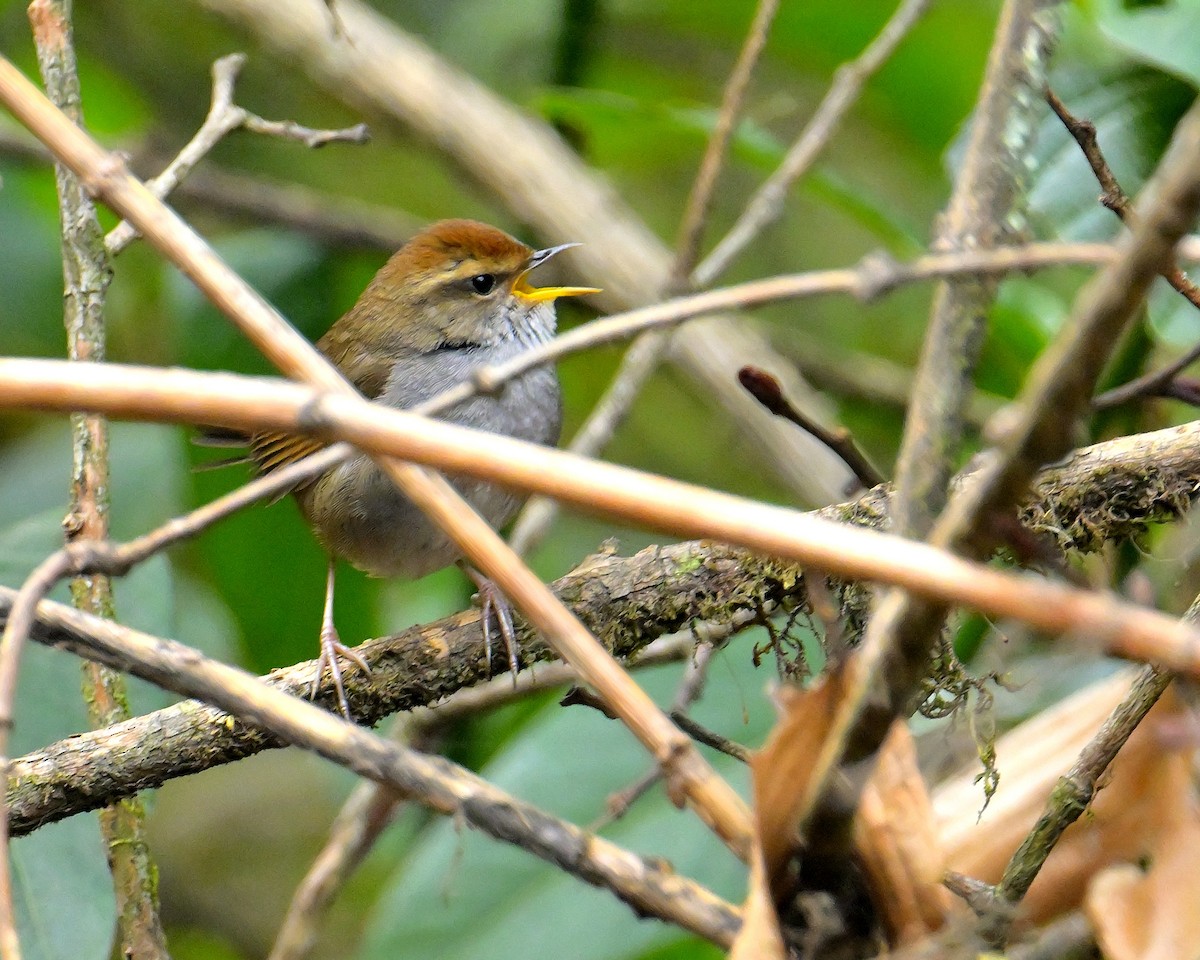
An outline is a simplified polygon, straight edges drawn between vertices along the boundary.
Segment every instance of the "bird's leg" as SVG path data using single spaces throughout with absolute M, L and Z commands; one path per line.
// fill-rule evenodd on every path
M 309 698 L 314 700 L 327 666 L 330 672 L 341 713 L 348 720 L 352 720 L 344 687 L 339 656 L 352 661 L 367 674 L 371 673 L 370 667 L 357 651 L 342 644 L 334 623 L 333 611 L 335 576 L 335 561 L 331 556 L 328 566 L 325 601 L 320 634 L 320 652 L 314 678 L 310 687 Z
M 507 651 L 509 666 L 515 682 L 519 670 L 518 653 L 518 646 L 509 602 L 501 590 L 488 578 L 475 568 L 464 562 L 459 565 L 475 584 L 481 609 L 481 621 L 485 645 L 485 657 L 490 669 L 491 659 L 491 621 L 494 616 Z

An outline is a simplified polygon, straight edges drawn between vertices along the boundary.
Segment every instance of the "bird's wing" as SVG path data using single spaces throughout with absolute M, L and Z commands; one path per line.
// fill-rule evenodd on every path
M 251 440 L 251 458 L 260 474 L 266 474 L 300 460 L 322 449 L 326 444 L 311 437 L 291 435 L 283 433 L 256 434 Z M 304 483 L 292 489 L 298 489 L 312 482 L 313 478 Z
M 396 359 L 380 353 L 365 350 L 350 337 L 339 336 L 339 329 L 336 324 L 317 344 L 318 348 L 367 399 L 377 399 L 383 392 Z M 276 432 L 257 434 L 250 441 L 251 455 L 260 473 L 268 473 L 298 461 L 322 449 L 326 444 L 312 437 Z M 300 489 L 308 484 L 302 484 L 293 489 Z
M 317 347 L 355 387 L 367 400 L 375 400 L 383 393 L 396 360 L 395 353 L 390 354 L 364 347 L 356 327 L 340 323 L 334 325 L 317 343 Z

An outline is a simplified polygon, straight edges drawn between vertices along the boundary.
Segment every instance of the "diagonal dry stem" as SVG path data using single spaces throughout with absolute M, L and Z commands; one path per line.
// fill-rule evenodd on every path
M 1037 112 L 1054 31 L 1047 0 L 1007 0 L 1002 9 L 961 168 L 949 204 L 941 219 L 934 248 L 940 250 L 988 248 L 1013 242 L 1013 225 L 1021 222 L 1028 150 L 1040 119 Z M 949 278 L 936 289 L 896 466 L 898 530 L 910 536 L 926 536 L 946 501 L 950 477 L 957 461 L 964 428 L 964 411 L 971 393 L 973 369 L 983 343 L 985 325 L 997 288 L 994 278 Z
M 97 212 L 82 185 L 68 169 L 56 164 L 55 175 L 59 204 L 64 286 L 63 306 L 68 358 L 80 361 L 103 361 L 108 346 L 104 311 L 112 273 Z M 116 908 L 116 949 L 133 960 L 160 960 L 168 956 L 157 896 L 157 867 L 147 842 L 145 806 L 134 796 L 101 810 L 98 818 L 108 857 Z M 108 537 L 110 471 L 108 423 L 102 416 L 73 416 L 72 425 L 71 503 L 63 525 L 68 543 Z M 82 98 L 74 44 L 71 3 L 60 0 L 34 0 L 27 8 L 40 69 L 48 96 L 76 123 L 83 125 Z M 82 697 L 91 728 L 105 727 L 130 717 L 125 677 L 95 663 L 82 663 Z M 70 586 L 74 605 L 86 612 L 113 619 L 116 611 L 110 579 L 102 577 L 77 577 Z M 6 958 L 16 957 L 17 947 L 10 917 L 4 916 L 2 940 Z M 0 909 L 8 910 L 9 896 L 0 896 Z M 0 868 L 7 869 L 8 858 L 0 855 Z M 0 836 L 6 831 L 6 824 L 0 824 Z
M 357 784 L 336 815 L 325 843 L 294 892 L 267 960 L 301 960 L 311 955 L 328 910 L 372 848 L 387 825 L 393 821 L 405 798 L 379 783 L 368 781 Z M 433 707 L 416 710 L 400 718 L 390 737 L 428 753 L 426 743 L 447 723 L 526 698 L 532 693 L 559 688 L 572 682 L 575 674 L 563 663 L 540 666 L 536 673 L 525 671 L 515 678 L 499 677 L 477 687 L 463 689 Z M 695 642 L 691 632 L 660 638 L 637 659 L 638 668 L 688 659 Z M 597 827 L 588 827 L 590 833 L 599 832 Z
M 1172 682 L 1173 674 L 1151 664 L 1144 667 L 1123 700 L 1114 710 L 1057 784 L 1036 824 L 1013 854 L 1000 882 L 987 892 L 978 933 L 984 942 L 992 947 L 1001 948 L 1005 945 L 1019 904 L 1067 828 L 1085 813 L 1096 793 L 1100 780 L 1130 736 Z M 1194 603 L 1187 616 L 1194 621 L 1197 608 Z
M 1128 226 L 1133 215 L 1132 204 L 1109 166 L 1098 141 L 1095 125 L 1089 121 L 1076 118 L 1057 95 L 1048 88 L 1044 94 L 1049 105 L 1078 144 L 1103 191 L 1100 202 L 1112 211 Z M 1094 398 L 1093 405 L 1099 410 L 1122 404 L 1139 397 L 1159 395 L 1180 372 L 1200 358 L 1200 343 L 1177 360 L 1165 366 L 1105 392 Z M 1162 274 L 1168 283 L 1194 306 L 1200 309 L 1200 288 L 1172 263 Z
M 685 285 L 696 263 L 715 188 L 742 110 L 746 92 L 779 6 L 778 0 L 759 0 L 753 20 L 736 63 L 727 80 L 716 122 L 687 201 L 679 230 L 670 286 L 676 288 Z
M 687 278 L 697 258 L 715 187 L 740 115 L 746 91 L 778 7 L 778 0 L 759 0 L 756 12 L 739 57 L 727 81 L 716 123 L 690 192 L 680 226 L 675 255 L 665 286 L 670 290 L 679 290 L 687 286 Z M 668 334 L 664 332 L 642 335 L 629 348 L 612 380 L 568 445 L 573 452 L 589 455 L 602 451 L 627 417 L 643 387 L 657 368 L 667 348 Z M 525 554 L 542 539 L 557 515 L 558 505 L 552 500 L 533 498 L 522 510 L 513 527 L 510 542 L 518 553 Z
M 866 80 L 888 59 L 899 41 L 928 5 L 928 0 L 907 0 L 858 59 L 837 69 L 833 85 L 780 168 L 752 200 L 738 225 L 743 229 L 736 243 L 741 250 L 777 213 L 788 188 L 808 170 L 836 130 L 841 119 L 857 99 Z M 668 290 L 708 286 L 724 268 L 713 255 L 695 268 L 709 200 L 750 73 L 762 47 L 776 6 L 765 0 L 759 6 L 747 40 L 727 86 L 716 130 L 710 141 L 681 224 L 676 255 L 664 286 Z M 570 450 L 588 455 L 604 448 L 628 413 L 642 387 L 654 371 L 671 343 L 666 332 L 640 337 L 628 350 L 611 384 L 569 444 Z M 526 507 L 513 530 L 512 540 L 523 551 L 542 537 L 553 520 L 558 508 L 552 500 L 534 499 Z M 753 362 L 764 363 L 764 357 L 755 357 Z
M 1160 661 L 1182 671 L 1200 670 L 1200 634 L 1174 617 L 1125 603 L 1113 595 L 1082 590 L 1030 574 L 1012 574 L 961 558 L 935 546 L 863 529 L 502 436 L 441 423 L 338 392 L 323 393 L 297 384 L 231 375 L 107 364 L 90 366 L 59 361 L 0 359 L 0 407 L 49 410 L 98 409 L 113 415 L 162 421 L 203 422 L 251 431 L 263 429 L 341 437 L 364 450 L 553 496 L 589 511 L 620 517 L 652 530 L 716 539 L 811 565 L 832 574 L 905 587 L 939 606 L 958 602 L 997 617 L 1014 617 L 1050 634 L 1081 631 L 1123 656 Z
M 888 288 L 958 272 L 998 272 L 1077 263 L 1103 263 L 1115 256 L 1115 249 L 1102 244 L 1034 244 L 1027 247 L 922 257 L 906 265 L 865 261 L 857 267 L 839 271 L 821 271 L 754 282 L 672 301 L 658 306 L 609 317 L 572 331 L 536 348 L 514 362 L 479 369 L 473 382 L 454 387 L 410 411 L 431 416 L 483 390 L 493 390 L 539 363 L 662 324 L 675 324 L 705 311 L 713 301 L 752 303 L 768 297 L 799 297 L 839 291 L 852 292 L 882 284 Z M 246 506 L 282 495 L 299 483 L 326 471 L 354 454 L 352 445 L 336 444 L 319 453 L 252 481 L 242 487 L 115 550 L 107 550 L 102 563 L 91 571 L 118 575 L 173 544 L 190 537 Z M 514 532 L 513 548 L 523 553 L 520 536 Z M 77 562 L 66 562 L 63 571 L 81 570 Z
M 578 669 L 581 679 L 594 686 L 664 768 L 680 802 L 687 801 L 736 853 L 743 855 L 748 848 L 749 824 L 746 805 L 700 756 L 693 746 L 590 634 L 442 477 L 402 462 L 384 459 L 379 464 L 403 492 L 458 544 L 470 562 L 486 573 L 546 636 L 563 658 Z M 277 368 L 334 393 L 353 398 L 356 392 L 312 346 L 234 272 L 230 270 L 198 236 L 125 170 L 124 163 L 102 149 L 60 113 L 7 61 L 0 61 L 0 99 L 98 196 L 139 228 L 147 239 L 187 275 L 242 330 Z

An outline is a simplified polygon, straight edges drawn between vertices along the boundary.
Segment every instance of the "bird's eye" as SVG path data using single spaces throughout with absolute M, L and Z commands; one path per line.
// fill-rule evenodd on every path
M 491 292 L 495 284 L 495 277 L 493 274 L 485 273 L 474 276 L 470 279 L 470 283 L 475 292 L 481 295 L 485 295 Z

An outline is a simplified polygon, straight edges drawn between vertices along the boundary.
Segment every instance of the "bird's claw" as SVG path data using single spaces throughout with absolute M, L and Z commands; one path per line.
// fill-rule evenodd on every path
M 340 639 L 335 629 L 330 626 L 322 629 L 320 637 L 320 654 L 318 658 L 314 677 L 309 688 L 309 700 L 315 700 L 327 667 L 330 674 L 340 712 L 348 720 L 353 722 L 345 690 L 339 658 L 344 658 L 352 662 L 368 675 L 373 671 L 362 656 L 356 650 L 341 643 Z
M 481 609 L 481 625 L 484 637 L 485 657 L 490 672 L 492 661 L 492 624 L 493 616 L 504 641 L 509 667 L 515 684 L 517 675 L 520 669 L 519 656 L 519 648 L 509 602 L 501 590 L 489 578 L 469 567 L 467 571 L 477 588 L 477 600 Z

